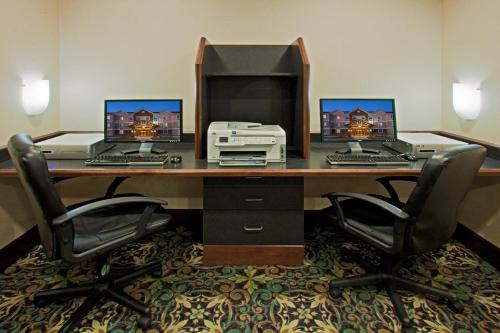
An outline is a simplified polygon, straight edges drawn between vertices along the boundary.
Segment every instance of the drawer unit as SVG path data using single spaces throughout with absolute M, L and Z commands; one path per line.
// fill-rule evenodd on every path
M 243 186 L 239 187 L 233 186 L 222 186 L 220 187 L 210 186 L 204 188 L 204 209 L 212 210 L 217 209 L 266 210 L 288 210 L 300 208 L 303 204 L 304 198 L 303 191 L 303 187 L 292 186 L 272 186 L 268 187 L 260 186 Z
M 303 216 L 303 211 L 299 210 L 279 211 L 266 210 L 256 211 L 230 210 L 223 211 L 217 210 L 205 210 L 204 215 L 203 236 L 205 244 L 225 244 L 229 245 L 242 244 L 268 245 L 277 244 L 284 244 L 303 245 L 304 241 Z
M 203 224 L 204 260 L 205 264 L 270 264 L 301 265 L 303 260 L 304 234 L 304 190 L 302 177 L 211 177 L 204 179 L 204 198 L 203 202 L 204 210 Z

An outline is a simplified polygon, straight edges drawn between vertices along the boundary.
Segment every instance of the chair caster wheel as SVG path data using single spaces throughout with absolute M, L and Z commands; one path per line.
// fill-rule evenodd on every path
M 33 303 L 36 307 L 41 308 L 39 307 L 44 307 L 49 304 L 49 301 L 45 299 L 41 298 L 34 297 L 36 298 L 33 299 Z
M 347 262 L 351 261 L 349 257 L 350 257 L 351 252 L 348 250 L 344 248 L 341 248 L 339 251 L 339 257 L 343 262 Z
M 152 320 L 150 316 L 140 316 L 137 321 L 137 326 L 140 328 L 145 330 L 150 328 L 152 323 Z
M 416 333 L 416 329 L 413 327 L 412 327 L 410 319 L 408 317 L 404 317 L 401 321 L 402 321 L 402 332 L 405 333 Z
M 403 327 L 402 330 L 403 333 L 416 333 L 416 329 L 413 327 Z
M 339 298 L 342 294 L 342 290 L 339 288 L 334 287 L 330 287 L 329 293 L 332 298 Z
M 159 270 L 151 272 L 151 276 L 155 278 L 161 278 L 163 276 L 163 272 L 161 268 Z
M 457 300 L 453 301 L 449 300 L 451 301 L 448 301 L 448 306 L 453 312 L 457 313 L 461 313 L 464 311 L 464 307 L 462 303 L 461 302 Z

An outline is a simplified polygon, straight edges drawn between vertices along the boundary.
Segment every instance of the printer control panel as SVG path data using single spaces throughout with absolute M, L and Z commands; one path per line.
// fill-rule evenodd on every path
M 215 146 L 234 146 L 257 145 L 271 145 L 276 144 L 276 137 L 256 136 L 218 136 Z

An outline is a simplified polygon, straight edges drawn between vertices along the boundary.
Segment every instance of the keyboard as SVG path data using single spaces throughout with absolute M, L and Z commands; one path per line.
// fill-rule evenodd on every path
M 144 155 L 146 156 L 138 155 L 99 155 L 89 160 L 85 161 L 85 165 L 92 165 L 94 166 L 105 165 L 136 166 L 145 165 L 143 166 L 152 165 L 164 165 L 168 160 L 168 155 L 164 154 L 159 155 Z
M 332 165 L 408 165 L 410 161 L 399 155 L 375 155 L 353 154 L 339 154 L 336 153 L 332 154 L 327 154 L 327 162 Z

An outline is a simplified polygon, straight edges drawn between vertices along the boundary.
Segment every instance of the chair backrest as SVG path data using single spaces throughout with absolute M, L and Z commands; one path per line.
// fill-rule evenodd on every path
M 417 220 L 410 239 L 410 251 L 417 253 L 428 251 L 437 248 L 449 240 L 456 228 L 457 222 L 457 210 L 470 188 L 478 171 L 486 156 L 486 148 L 478 145 L 463 145 L 436 154 L 427 161 L 423 168 L 417 183 L 403 209 Z
M 56 217 L 66 212 L 66 208 L 62 202 L 49 175 L 47 163 L 45 157 L 39 148 L 34 145 L 30 136 L 26 134 L 16 134 L 9 139 L 8 146 L 8 150 L 12 161 L 33 208 L 41 241 L 45 251 L 50 259 L 55 259 L 57 255 L 56 251 L 55 234 L 52 225 L 52 220 Z

